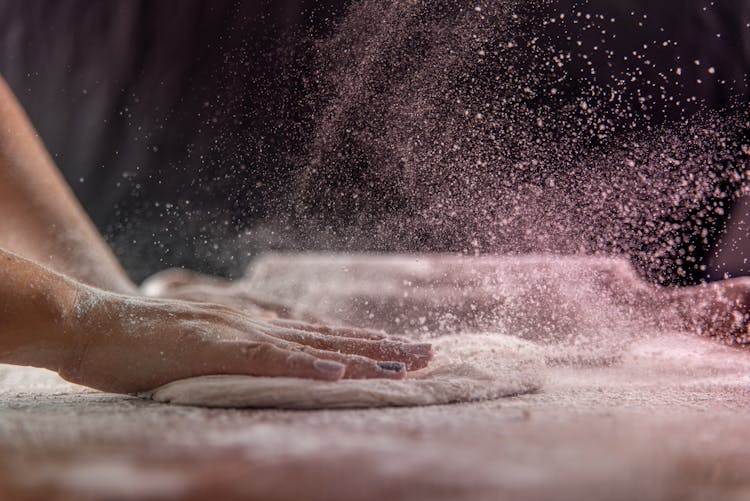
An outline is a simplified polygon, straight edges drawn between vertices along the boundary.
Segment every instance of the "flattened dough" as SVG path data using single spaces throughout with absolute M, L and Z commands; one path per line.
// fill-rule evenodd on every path
M 293 378 L 274 378 L 243 376 L 207 376 L 172 382 L 142 396 L 162 402 L 184 405 L 231 408 L 273 408 L 296 409 L 351 408 L 399 406 L 420 406 L 496 399 L 538 391 L 542 387 L 544 374 L 544 359 L 533 344 L 513 337 L 496 335 L 451 335 L 434 340 L 435 356 L 429 368 L 410 374 L 406 380 L 345 380 L 330 382 Z

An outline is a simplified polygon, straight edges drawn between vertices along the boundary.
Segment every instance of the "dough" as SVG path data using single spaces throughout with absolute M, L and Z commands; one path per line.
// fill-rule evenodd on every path
M 242 376 L 207 376 L 172 382 L 142 396 L 167 403 L 213 407 L 306 409 L 383 407 L 390 406 L 419 406 L 494 399 L 534 392 L 542 388 L 544 372 L 544 359 L 533 344 L 513 337 L 497 335 L 451 335 L 434 340 L 435 358 L 427 369 L 410 374 L 406 380 L 345 380 L 330 382 L 293 378 L 277 378 Z

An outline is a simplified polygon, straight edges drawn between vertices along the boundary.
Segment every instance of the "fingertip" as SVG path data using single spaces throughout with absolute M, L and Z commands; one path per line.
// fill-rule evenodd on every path
M 407 370 L 416 370 L 426 367 L 433 357 L 433 352 L 432 345 L 428 343 L 398 342 L 387 340 L 388 341 L 375 342 L 366 354 L 372 357 L 384 361 L 395 360 L 404 363 Z
M 318 359 L 313 364 L 314 369 L 316 370 L 321 379 L 335 381 L 343 378 L 346 371 L 346 365 L 330 360 Z
M 429 343 L 419 343 L 415 344 L 409 343 L 411 344 L 406 345 L 406 351 L 412 354 L 422 356 L 431 356 L 433 351 L 433 346 Z
M 401 362 L 389 361 L 376 362 L 379 372 L 378 377 L 390 379 L 404 379 L 407 374 L 407 369 L 405 364 Z
M 362 361 L 357 361 L 347 365 L 347 370 L 344 377 L 348 379 L 388 379 L 397 380 L 406 378 L 407 372 L 405 364 L 401 362 L 391 361 L 377 361 L 379 362 L 370 361 L 366 363 Z
M 406 368 L 405 364 L 401 362 L 386 361 L 382 361 L 377 363 L 378 367 L 383 370 L 395 373 L 406 373 Z
M 388 334 L 381 330 L 367 329 L 359 329 L 358 332 L 360 332 L 363 337 L 374 340 L 384 340 L 389 339 Z
M 418 370 L 426 367 L 433 358 L 434 354 L 432 345 L 428 343 L 421 343 L 419 344 L 415 344 L 407 345 L 406 350 L 409 356 L 407 360 L 407 369 L 411 371 L 414 370 Z

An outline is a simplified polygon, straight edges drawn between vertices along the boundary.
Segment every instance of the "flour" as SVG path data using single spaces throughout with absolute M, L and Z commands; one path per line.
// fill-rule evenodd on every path
M 651 310 L 656 303 L 650 295 L 653 291 L 640 280 L 627 260 L 615 258 L 543 255 L 471 257 L 447 254 L 340 254 L 305 253 L 301 254 L 266 254 L 252 264 L 245 280 L 236 285 L 251 293 L 292 305 L 300 312 L 312 311 L 326 321 L 384 330 L 388 333 L 429 340 L 442 335 L 470 332 L 491 332 L 522 338 L 548 347 L 548 360 L 555 363 L 581 363 L 585 365 L 605 365 L 614 361 L 633 338 L 644 331 L 644 324 L 654 323 L 655 312 L 662 317 L 668 312 Z

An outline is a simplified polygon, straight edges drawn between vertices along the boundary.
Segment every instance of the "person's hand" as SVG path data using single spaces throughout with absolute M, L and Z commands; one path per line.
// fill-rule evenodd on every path
M 679 302 L 678 309 L 687 321 L 689 326 L 700 334 L 718 338 L 730 344 L 735 344 L 745 346 L 750 344 L 750 277 L 742 277 L 734 279 L 715 282 L 682 290 L 675 294 Z
M 240 310 L 252 316 L 270 319 L 290 319 L 316 323 L 321 323 L 322 319 L 312 313 L 287 305 L 261 298 L 247 290 L 241 283 L 221 278 L 176 268 L 162 271 L 153 275 L 143 282 L 139 291 L 146 296 L 157 298 L 177 299 L 187 301 L 219 304 Z
M 203 375 L 230 374 L 277 377 L 296 377 L 335 381 L 341 378 L 405 378 L 406 371 L 425 368 L 432 356 L 430 344 L 414 344 L 390 340 L 380 333 L 350 328 L 321 327 L 287 320 L 262 321 L 238 310 L 220 305 L 119 295 L 82 287 L 63 328 L 75 347 L 71 362 L 58 372 L 67 380 L 105 391 L 131 393 L 149 390 L 174 380 Z

